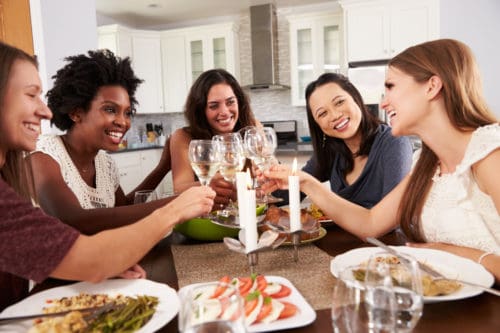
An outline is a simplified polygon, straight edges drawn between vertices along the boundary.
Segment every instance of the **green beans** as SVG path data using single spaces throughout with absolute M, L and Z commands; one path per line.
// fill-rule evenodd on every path
M 99 332 L 103 333 L 120 332 L 126 333 L 136 331 L 148 322 L 156 310 L 156 307 L 158 303 L 158 297 L 143 295 L 136 298 L 131 297 L 127 297 L 124 306 L 115 309 L 103 314 L 93 321 L 89 323 L 86 332 L 90 332 L 95 333 Z

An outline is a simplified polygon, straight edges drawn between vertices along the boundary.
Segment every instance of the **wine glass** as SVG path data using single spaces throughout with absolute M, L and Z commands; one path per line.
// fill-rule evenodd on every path
M 394 319 L 395 299 L 391 283 L 387 284 L 381 281 L 374 281 L 368 286 L 365 280 L 366 267 L 363 265 L 357 265 L 353 266 L 349 266 L 340 271 L 334 287 L 331 312 L 333 329 L 335 333 L 371 333 L 394 332 Z M 369 300 L 377 300 L 377 308 L 370 306 Z M 380 314 L 384 314 L 383 318 Z
M 158 198 L 155 190 L 143 190 L 139 191 L 134 192 L 134 204 L 144 203 L 156 200 Z
M 394 256 L 386 252 L 379 252 L 371 255 L 367 265 L 366 283 L 390 279 L 392 284 L 396 303 L 395 312 L 395 328 L 397 332 L 411 332 L 421 317 L 423 309 L 423 302 L 422 281 L 420 272 L 417 261 L 409 255 Z M 377 306 L 375 299 L 371 305 Z M 366 302 L 370 303 L 368 298 Z
M 219 169 L 220 158 L 216 143 L 211 140 L 191 140 L 189 145 L 188 154 L 192 169 L 196 174 L 201 184 L 205 186 L 209 184 L 212 178 Z
M 262 172 L 266 170 L 273 164 L 278 162 L 274 155 L 278 142 L 276 133 L 272 127 L 254 127 L 245 130 L 244 139 L 244 145 L 247 155 Z M 283 201 L 283 199 L 275 197 L 266 193 L 262 198 L 263 203 L 275 203 Z
M 221 135 L 216 135 L 211 139 L 216 143 L 220 158 L 219 171 L 223 178 L 234 186 L 236 182 L 236 173 L 242 170 L 244 166 L 246 157 L 245 158 L 241 136 L 237 133 L 228 133 Z M 236 215 L 237 208 L 235 206 L 231 198 L 230 197 L 228 206 L 220 213 L 225 216 Z
M 237 287 L 233 284 L 220 282 L 210 282 L 189 286 L 179 292 L 181 303 L 179 318 L 179 331 L 185 333 L 202 333 L 206 332 L 225 333 L 242 333 L 246 332 L 244 309 L 243 306 L 244 302 Z

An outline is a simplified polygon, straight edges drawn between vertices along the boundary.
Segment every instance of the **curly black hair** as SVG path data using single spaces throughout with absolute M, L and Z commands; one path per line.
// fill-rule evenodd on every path
M 135 97 L 135 93 L 138 86 L 143 80 L 136 77 L 131 66 L 130 57 L 122 58 L 116 56 L 109 50 L 105 49 L 96 51 L 88 51 L 88 55 L 82 54 L 65 58 L 69 63 L 62 68 L 52 77 L 54 80 L 54 86 L 47 93 L 47 104 L 53 113 L 53 117 L 51 123 L 61 130 L 68 130 L 73 126 L 74 122 L 70 119 L 69 114 L 76 109 L 81 108 L 87 112 L 99 89 L 103 86 L 117 85 L 123 87 L 128 93 L 133 113 L 137 104 Z

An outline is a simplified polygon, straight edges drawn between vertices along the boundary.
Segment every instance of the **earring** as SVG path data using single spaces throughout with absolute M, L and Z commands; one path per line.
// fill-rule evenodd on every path
M 326 136 L 323 132 L 322 144 L 322 148 L 325 148 L 326 144 Z

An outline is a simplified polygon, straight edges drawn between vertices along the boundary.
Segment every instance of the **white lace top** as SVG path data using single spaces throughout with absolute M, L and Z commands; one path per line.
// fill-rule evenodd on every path
M 442 242 L 494 252 L 500 255 L 500 216 L 491 197 L 481 191 L 473 176 L 471 165 L 481 160 L 500 146 L 500 127 L 497 123 L 479 128 L 474 132 L 469 143 L 462 161 L 456 168 L 455 172 L 439 176 L 440 172 L 439 167 L 433 179 L 433 184 L 422 212 L 422 229 L 424 236 L 428 242 Z
M 104 151 L 99 151 L 95 158 L 96 180 L 96 188 L 91 187 L 81 178 L 80 174 L 69 155 L 60 136 L 50 135 L 39 136 L 36 151 L 42 152 L 50 156 L 59 164 L 64 181 L 73 192 L 77 198 L 82 208 L 87 209 L 110 207 L 114 207 L 115 203 L 115 193 L 119 185 L 119 176 L 117 168 L 112 158 Z

